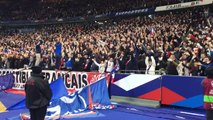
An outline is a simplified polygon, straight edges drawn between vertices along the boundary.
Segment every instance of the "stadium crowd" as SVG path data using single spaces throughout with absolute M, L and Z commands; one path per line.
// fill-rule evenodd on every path
M 25 0 L 19 0 L 19 2 L 13 2 L 5 0 L 4 4 L 0 4 L 0 21 L 6 21 L 23 20 L 34 21 L 39 20 L 43 21 L 51 19 L 57 20 L 70 18 L 82 16 L 86 17 L 90 15 L 107 14 L 114 12 L 143 8 L 149 7 L 153 7 L 165 5 L 178 3 L 192 1 L 196 1 L 194 0 L 79 0 L 59 0 L 52 2 L 47 2 L 52 0 L 33 0 L 29 1 Z
M 195 76 L 204 75 L 205 68 L 209 66 L 213 66 L 212 60 L 213 52 L 213 41 L 212 17 L 204 14 L 204 8 L 193 8 L 189 9 L 158 13 L 153 15 L 149 15 L 123 19 L 118 18 L 113 20 L 99 22 L 102 24 L 92 23 L 88 24 L 69 24 L 46 26 L 34 29 L 33 31 L 24 33 L 3 31 L 0 32 L 0 68 L 10 69 L 28 68 L 34 66 L 40 66 L 45 69 L 63 69 L 75 71 L 89 71 L 110 72 L 115 69 L 120 71 L 139 70 L 147 74 L 156 74 L 156 71 L 165 71 L 165 74 L 174 75 L 190 75 Z M 164 74 L 160 72 L 159 74 Z

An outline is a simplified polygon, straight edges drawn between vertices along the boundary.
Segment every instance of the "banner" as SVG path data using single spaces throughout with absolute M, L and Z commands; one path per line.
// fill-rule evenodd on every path
M 203 108 L 203 88 L 201 84 L 201 81 L 205 78 L 201 77 L 192 77 L 174 76 L 163 76 L 162 81 L 162 99 L 161 103 L 167 105 L 171 105 L 183 107 L 192 108 Z
M 111 88 L 111 91 L 112 95 L 117 96 L 133 97 L 138 98 L 161 101 L 161 90 L 162 76 L 160 75 L 152 75 L 134 74 L 116 74 L 115 77 L 115 81 Z
M 139 98 L 144 99 L 161 101 L 161 104 L 168 105 L 184 107 L 191 108 L 196 108 L 203 109 L 203 88 L 201 84 L 201 81 L 205 78 L 203 77 L 197 77 L 175 76 L 168 76 L 152 75 L 132 74 L 116 74 L 115 77 L 115 81 L 111 88 L 111 91 L 112 95 L 117 96 L 121 96 Z
M 211 4 L 212 4 L 213 0 L 203 0 L 199 1 L 195 1 L 183 3 L 168 5 L 164 6 L 156 7 L 155 12 L 164 11 L 166 11 L 178 9 L 187 8 L 191 7 L 200 6 Z
M 73 91 L 77 90 L 86 86 L 90 83 L 94 83 L 95 82 L 99 79 L 105 76 L 107 76 L 107 80 L 109 80 L 109 74 L 107 73 L 102 74 L 97 72 L 75 72 L 61 71 L 57 73 L 55 72 L 57 71 L 49 70 L 43 70 L 42 73 L 44 76 L 49 82 L 50 83 L 59 78 L 60 77 L 62 77 L 64 81 L 65 85 L 69 92 L 73 92 Z M 16 70 L 7 69 L 3 70 L 0 70 L 0 75 L 5 75 L 9 73 L 12 73 L 14 76 L 14 82 L 13 89 L 23 90 L 24 88 L 25 82 L 27 81 L 31 74 L 31 70 Z
M 114 17 L 120 16 L 122 16 L 135 15 L 145 13 L 154 13 L 154 10 L 156 9 L 152 8 L 142 8 L 144 9 L 139 9 L 126 11 L 113 13 L 110 15 Z

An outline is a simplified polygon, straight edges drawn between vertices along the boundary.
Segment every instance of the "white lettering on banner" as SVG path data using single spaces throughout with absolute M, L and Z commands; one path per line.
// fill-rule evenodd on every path
M 201 1 L 195 1 L 183 3 L 176 4 L 163 6 L 157 7 L 156 6 L 155 12 L 163 11 L 172 10 L 186 8 L 198 6 L 209 5 L 207 4 L 212 4 L 213 0 L 205 0 Z
M 77 72 L 73 72 L 61 71 L 57 73 L 56 72 L 56 71 L 47 70 L 43 70 L 42 73 L 46 80 L 48 80 L 50 84 L 52 82 L 61 76 L 63 78 L 65 85 L 68 90 L 74 90 L 79 89 L 88 85 L 89 84 L 89 80 L 87 79 L 90 79 L 90 83 L 93 83 L 99 79 L 103 77 L 103 74 L 97 73 Z M 5 75 L 9 73 L 13 73 L 15 79 L 13 89 L 17 89 L 22 90 L 24 89 L 25 82 L 27 81 L 30 76 L 31 72 L 31 70 L 13 70 L 9 69 L 11 70 L 0 70 L 0 75 Z
M 143 9 L 133 10 L 130 11 L 118 12 L 115 14 L 115 16 L 126 15 L 130 14 L 128 15 L 133 14 L 139 13 L 148 12 L 150 10 L 147 8 Z

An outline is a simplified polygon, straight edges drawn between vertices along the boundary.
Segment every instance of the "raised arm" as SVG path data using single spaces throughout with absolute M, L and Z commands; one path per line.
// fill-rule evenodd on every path
M 96 65 L 100 67 L 100 64 L 98 63 L 97 62 L 95 59 L 92 59 L 92 60 Z

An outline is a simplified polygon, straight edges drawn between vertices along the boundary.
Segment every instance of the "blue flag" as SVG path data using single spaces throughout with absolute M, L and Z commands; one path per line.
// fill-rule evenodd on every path
M 58 78 L 57 80 L 53 81 L 50 85 L 50 87 L 52 91 L 53 95 L 51 100 L 57 99 L 63 96 L 67 96 L 68 94 L 68 93 L 65 86 L 63 81 L 62 78 Z M 25 98 L 21 100 L 20 100 L 15 104 L 8 108 L 7 110 L 14 110 L 26 108 L 25 102 L 26 102 Z
M 111 104 L 108 94 L 108 91 L 106 83 L 106 78 L 104 78 L 96 82 L 89 86 L 87 86 L 78 91 L 77 91 L 71 95 L 63 96 L 57 99 L 52 100 L 50 106 L 49 106 L 47 111 L 46 118 L 49 119 L 56 118 L 56 116 L 61 117 L 57 119 L 63 118 L 67 118 L 75 116 L 75 115 L 80 116 L 86 112 L 90 111 L 89 106 L 91 102 L 92 104 L 92 109 L 111 109 L 115 107 Z M 92 100 L 92 101 L 89 100 L 89 96 L 91 96 Z
M 51 100 L 57 99 L 63 96 L 67 96 L 68 94 L 66 87 L 65 87 L 63 79 L 61 77 L 51 83 L 50 86 L 50 87 L 52 91 L 53 95 Z
M 8 75 L 0 76 L 0 92 L 8 89 L 12 88 L 12 87 L 14 83 L 14 78 L 13 74 L 6 74 Z

